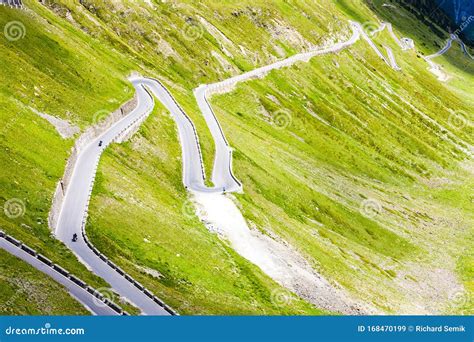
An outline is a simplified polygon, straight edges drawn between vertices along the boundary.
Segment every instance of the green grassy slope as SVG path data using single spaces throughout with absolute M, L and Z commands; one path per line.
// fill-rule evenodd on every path
M 223 18 L 212 19 L 219 28 L 241 44 L 225 47 L 234 54 L 233 58 L 223 55 L 221 44 L 198 23 L 200 14 L 210 19 L 207 6 L 219 6 L 211 1 L 205 7 L 186 5 L 182 8 L 163 3 L 157 11 L 136 2 L 126 2 L 135 12 L 117 10 L 124 5 L 117 2 L 102 10 L 100 3 L 67 1 L 49 2 L 45 6 L 35 1 L 25 1 L 27 10 L 23 11 L 0 7 L 0 24 L 3 29 L 11 22 L 19 22 L 22 33 L 22 39 L 11 41 L 2 34 L 0 54 L 5 67 L 1 69 L 0 100 L 2 122 L 6 122 L 0 133 L 2 175 L 2 205 L 8 205 L 11 200 L 20 201 L 23 213 L 19 217 L 1 216 L 2 229 L 31 245 L 39 251 L 96 287 L 104 287 L 105 283 L 85 270 L 64 246 L 51 237 L 47 225 L 47 215 L 56 183 L 61 178 L 73 139 L 62 140 L 52 126 L 34 113 L 34 109 L 65 119 L 83 128 L 94 122 L 94 114 L 99 111 L 110 111 L 132 96 L 131 87 L 124 78 L 133 70 L 162 77 L 194 118 L 200 132 L 208 172 L 213 159 L 213 146 L 203 120 L 198 114 L 190 92 L 198 83 L 218 80 L 242 69 L 250 69 L 255 65 L 264 63 L 278 55 L 284 56 L 303 47 L 299 42 L 269 41 L 270 30 L 258 23 L 258 38 L 240 42 L 242 31 L 252 32 L 261 15 L 252 11 L 247 4 L 212 9 L 225 15 L 225 27 Z M 295 6 L 269 6 L 263 17 L 278 17 L 283 27 L 288 19 L 300 29 L 306 27 L 305 38 L 314 43 L 319 39 L 314 32 L 325 32 L 328 28 L 321 24 L 322 17 L 315 23 L 303 18 L 303 10 L 314 13 L 314 5 L 303 5 L 296 16 L 294 12 Z M 211 53 L 215 49 L 232 67 L 229 72 Z M 194 27 L 198 28 L 197 42 L 192 40 Z M 233 18 L 232 25 L 227 25 L 228 18 Z M 274 46 L 279 47 L 278 54 Z M 190 23 L 189 16 L 194 18 Z
M 474 61 L 462 53 L 458 43 L 453 43 L 452 48 L 442 56 L 432 59 L 435 63 L 439 64 L 448 75 L 450 80 L 442 84 L 466 104 L 464 109 L 458 110 L 449 103 L 447 107 L 455 110 L 449 118 L 448 125 L 456 134 L 468 134 L 472 139 L 472 106 L 474 102 L 472 95 L 474 91 Z M 395 10 L 382 6 L 383 1 L 372 1 L 371 8 L 379 14 L 382 19 L 392 21 L 399 32 L 405 35 L 409 35 L 417 40 L 418 56 L 433 54 L 444 46 L 449 34 L 445 32 L 440 36 L 436 35 L 427 26 L 419 25 L 417 20 L 414 16 L 408 15 L 396 6 Z M 447 308 L 447 312 L 454 313 L 472 314 L 474 310 L 473 294 L 474 288 L 474 280 L 473 276 L 474 268 L 474 249 L 472 242 L 472 230 L 464 235 L 466 248 L 461 248 L 457 262 L 457 272 L 467 291 L 456 291 L 452 297 L 453 304 Z M 472 204 L 468 203 L 470 197 L 472 200 L 472 165 L 462 163 L 461 167 L 470 171 L 465 175 L 467 187 L 458 188 L 449 183 L 440 187 L 439 194 L 436 190 L 434 197 L 448 202 L 448 206 L 469 209 L 461 217 L 472 218 L 471 211 Z M 439 28 L 436 23 L 430 22 L 431 27 Z M 458 227 L 457 221 L 452 227 Z M 474 52 L 470 48 L 471 56 Z M 440 183 L 446 183 L 445 179 Z
M 83 306 L 78 306 L 76 300 L 71 297 L 64 287 L 58 284 L 47 276 L 39 272 L 30 265 L 0 249 L 0 285 L 2 290 L 0 292 L 0 315 L 7 315 L 79 315 L 90 314 Z
M 253 81 L 240 86 L 232 93 L 216 97 L 213 102 L 223 127 L 232 127 L 227 138 L 236 149 L 234 163 L 237 175 L 245 185 L 245 194 L 238 197 L 246 217 L 260 229 L 274 231 L 300 248 L 322 273 L 342 284 L 364 299 L 391 312 L 409 311 L 413 293 L 407 292 L 408 282 L 430 282 L 420 269 L 448 268 L 452 271 L 455 263 L 469 245 L 464 239 L 472 222 L 469 199 L 472 194 L 472 175 L 456 166 L 465 157 L 454 148 L 454 143 L 442 139 L 442 133 L 407 105 L 406 100 L 448 127 L 449 110 L 441 110 L 437 101 L 442 88 L 422 68 L 416 71 L 425 73 L 425 78 L 393 72 L 360 42 L 354 49 L 335 56 L 325 56 L 289 69 L 275 72 L 262 81 Z M 373 218 L 364 218 L 363 205 L 368 198 L 378 201 L 381 211 Z M 468 110 L 460 99 L 444 90 L 441 103 L 457 103 L 459 109 Z M 286 112 L 288 126 L 279 128 L 276 118 Z M 468 131 L 454 133 L 472 144 L 472 134 Z M 437 188 L 432 182 L 447 175 L 450 181 Z M 420 89 L 424 89 L 424 98 L 413 97 Z M 440 251 L 440 243 L 449 238 L 449 243 Z M 417 66 L 418 60 L 412 55 L 413 67 Z M 431 98 L 428 87 L 435 87 Z M 454 232 L 450 231 L 454 223 L 458 229 Z M 454 195 L 450 204 L 445 200 Z
M 38 12 L 13 10 L 2 6 L 0 10 L 0 25 L 3 29 L 10 22 L 19 22 L 23 27 L 24 37 L 15 41 L 9 41 L 4 33 L 0 38 L 0 54 L 3 66 L 0 70 L 1 79 L 0 86 L 1 119 L 4 124 L 0 132 L 0 166 L 2 170 L 0 174 L 2 213 L 0 223 L 3 230 L 28 244 L 95 287 L 102 287 L 106 284 L 86 270 L 61 243 L 52 237 L 47 222 L 52 196 L 57 182 L 62 177 L 73 139 L 63 140 L 51 125 L 33 112 L 31 108 L 65 119 L 81 126 L 90 125 L 94 113 L 100 110 L 112 110 L 132 95 L 128 86 L 123 79 L 125 73 L 121 62 L 104 54 L 101 45 L 80 33 L 70 34 L 71 27 L 41 7 L 36 8 Z M 19 203 L 20 212 L 14 212 L 15 207 L 9 207 L 9 203 Z M 87 60 L 95 54 L 97 61 Z M 7 215 L 9 209 L 15 215 Z M 25 277 L 35 272 L 30 270 Z M 70 312 L 70 308 L 65 307 L 65 312 Z
M 196 106 L 191 91 L 200 84 L 213 82 L 293 54 L 312 45 L 324 43 L 324 33 L 337 32 L 348 24 L 333 4 L 322 0 L 304 3 L 271 2 L 262 0 L 254 1 L 182 1 L 178 2 L 142 1 L 117 1 L 109 3 L 95 0 L 87 0 L 80 3 L 73 1 L 59 1 L 47 4 L 48 8 L 60 17 L 66 18 L 73 26 L 103 42 L 106 46 L 121 53 L 132 61 L 136 69 L 158 77 L 166 83 L 193 120 L 200 135 L 206 172 L 210 176 L 212 167 L 214 146 L 206 125 Z M 31 7 L 38 7 L 31 2 Z
M 400 74 L 392 71 L 361 43 L 352 52 L 313 60 L 310 65 L 301 64 L 288 70 L 275 72 L 264 80 L 241 85 L 234 93 L 217 97 L 213 102 L 224 127 L 234 127 L 228 133 L 232 146 L 236 147 L 236 172 L 245 185 L 246 193 L 240 199 L 248 218 L 260 228 L 276 231 L 305 251 L 319 269 L 376 305 L 383 306 L 384 298 L 390 298 L 387 310 L 410 310 L 406 303 L 413 301 L 410 281 L 427 282 L 416 277 L 422 267 L 437 272 L 441 268 L 454 270 L 458 262 L 459 279 L 464 280 L 468 291 L 472 291 L 472 249 L 469 236 L 472 232 L 471 196 L 473 180 L 471 163 L 458 165 L 467 156 L 454 148 L 453 142 L 466 146 L 464 142 L 472 144 L 472 125 L 454 126 L 453 113 L 462 113 L 467 120 L 471 120 L 468 94 L 473 92 L 472 73 L 465 69 L 455 70 L 458 78 L 446 85 L 439 84 L 414 52 L 400 52 L 387 33 L 379 33 L 375 39 L 380 48 L 391 45 L 404 72 Z M 369 223 L 359 219 L 361 206 L 366 198 L 375 198 L 380 204 L 382 212 Z M 431 305 L 444 312 L 472 312 L 472 302 L 463 302 L 464 308 L 443 307 L 442 303 Z M 394 233 L 429 251 L 430 258 L 421 257 L 416 248 L 407 244 L 405 239 L 393 237 Z M 453 134 L 446 139 L 446 130 L 434 127 L 421 113 L 428 114 Z M 278 127 L 278 117 L 284 111 L 288 127 Z M 445 283 L 443 294 L 447 300 L 452 294 Z M 343 212 L 336 210 L 341 202 L 351 210 Z M 461 88 L 452 83 L 461 79 L 464 83 Z M 458 53 L 456 58 L 464 63 L 465 57 Z M 300 182 L 307 182 L 309 187 L 302 187 Z M 418 111 L 406 104 L 410 102 Z
M 174 122 L 165 110 L 158 106 L 156 110 L 130 142 L 112 146 L 102 158 L 91 204 L 91 215 L 87 229 L 94 244 L 141 282 L 157 294 L 170 305 L 183 314 L 317 314 L 321 313 L 274 283 L 257 268 L 238 255 L 223 241 L 209 232 L 202 222 L 193 214 L 193 207 L 182 188 L 181 174 L 180 149 Z M 278 300 L 282 295 L 289 298 L 284 301 Z
M 416 304 L 442 312 L 469 312 L 473 305 L 464 301 L 457 307 L 447 304 L 448 291 L 445 280 L 463 281 L 472 292 L 473 259 L 468 238 L 473 219 L 469 209 L 472 192 L 472 166 L 454 144 L 472 143 L 472 125 L 453 129 L 453 111 L 470 117 L 472 71 L 458 67 L 464 57 L 454 52 L 442 63 L 456 76 L 445 85 L 436 81 L 419 55 L 435 52 L 443 42 L 403 10 L 394 12 L 382 6 L 383 1 L 340 0 L 300 3 L 281 1 L 190 1 L 170 2 L 114 1 L 106 6 L 100 1 L 60 1 L 43 6 L 36 1 L 24 1 L 29 9 L 26 13 L 0 7 L 0 25 L 16 19 L 26 26 L 26 37 L 12 43 L 0 36 L 0 53 L 8 68 L 1 68 L 1 116 L 6 124 L 0 134 L 2 150 L 2 201 L 18 197 L 25 205 L 26 211 L 20 218 L 0 217 L 1 227 L 99 288 L 106 285 L 84 269 L 63 246 L 51 238 L 45 223 L 55 183 L 60 179 L 72 140 L 62 140 L 51 126 L 31 111 L 29 106 L 71 121 L 82 127 L 91 123 L 97 110 L 112 110 L 133 94 L 124 77 L 133 71 L 162 78 L 192 118 L 200 135 L 207 174 L 211 173 L 214 144 L 190 92 L 196 85 L 222 79 L 323 43 L 327 32 L 335 39 L 348 35 L 348 17 L 363 22 L 377 22 L 376 14 L 393 22 L 396 30 L 416 39 L 418 52 L 400 52 L 384 32 L 376 37 L 376 44 L 392 46 L 403 73 L 396 73 L 383 64 L 362 41 L 349 52 L 319 57 L 308 63 L 272 73 L 265 79 L 240 85 L 235 92 L 212 99 L 224 130 L 236 152 L 234 166 L 238 178 L 243 181 L 245 193 L 237 197 L 246 218 L 260 230 L 274 232 L 292 243 L 324 276 L 348 289 L 354 297 L 361 298 L 388 312 L 411 312 Z M 159 109 L 129 143 L 113 147 L 105 153 L 91 204 L 88 232 L 100 249 L 182 313 L 321 313 L 316 309 L 287 293 L 208 230 L 195 217 L 183 215 L 189 208 L 181 181 L 180 154 L 172 121 Z M 366 199 L 376 199 L 382 210 L 374 218 L 359 209 Z M 278 127 L 272 118 L 278 116 L 292 120 L 285 128 Z M 445 133 L 422 115 L 426 114 L 447 128 Z M 429 290 L 438 278 L 441 282 L 440 289 Z M 291 299 L 281 302 L 280 294 Z
M 409 36 L 416 40 L 417 44 L 416 48 L 419 56 L 428 56 L 438 51 L 445 46 L 446 42 L 449 37 L 448 33 L 441 30 L 435 23 L 431 22 L 431 25 L 436 28 L 436 32 L 442 32 L 441 36 L 436 35 L 428 26 L 420 25 L 418 20 L 414 15 L 409 15 L 396 3 L 392 2 L 395 8 L 381 6 L 386 2 L 378 0 L 376 1 L 370 1 L 370 8 L 379 15 L 381 20 L 389 21 L 393 23 L 394 28 L 399 32 L 399 36 Z M 472 106 L 474 100 L 472 97 L 474 77 L 474 61 L 466 57 L 461 51 L 458 43 L 455 42 L 447 53 L 440 57 L 433 59 L 434 62 L 441 64 L 451 77 L 450 81 L 445 84 L 451 91 L 459 95 Z M 473 51 L 470 49 L 472 55 Z
M 461 93 L 446 90 L 426 69 L 427 65 L 412 51 L 402 53 L 385 32 L 375 38 L 380 48 L 391 45 L 404 72 L 397 73 L 378 60 L 375 54 L 362 42 L 349 52 L 316 58 L 309 65 L 301 64 L 286 70 L 274 72 L 263 80 L 242 85 L 233 93 L 217 97 L 214 101 L 220 119 L 232 146 L 236 148 L 234 168 L 244 184 L 245 194 L 238 197 L 246 218 L 260 230 L 276 233 L 296 245 L 322 274 L 344 286 L 356 296 L 388 312 L 422 313 L 423 309 L 439 312 L 461 312 L 448 303 L 451 292 L 449 281 L 458 277 L 454 270 L 469 244 L 465 239 L 472 221 L 468 200 L 473 176 L 456 165 L 467 156 L 455 146 L 473 142 L 471 126 L 459 130 L 451 127 L 452 111 L 469 111 L 468 103 Z M 354 18 L 363 21 L 374 20 L 368 9 L 355 2 L 337 2 L 339 7 Z M 97 225 L 92 222 L 89 230 L 113 235 L 115 228 L 105 227 L 101 203 L 108 203 L 104 197 L 95 201 Z M 367 218 L 361 207 L 367 199 L 376 199 L 382 211 L 374 218 Z M 288 127 L 277 127 L 273 118 L 289 118 Z M 138 237 L 127 235 L 133 243 L 145 248 L 147 242 L 140 242 Z M 448 129 L 449 133 L 433 124 L 424 114 L 428 115 Z M 112 238 L 125 249 L 124 237 Z M 109 187 L 122 186 L 122 182 L 109 180 Z M 449 238 L 450 243 L 441 250 L 439 242 Z M 98 196 L 114 197 L 102 188 Z M 439 274 L 448 279 L 437 286 Z M 447 177 L 450 185 L 437 184 Z M 133 249 L 129 251 L 136 257 L 142 255 Z M 107 214 L 111 216 L 118 211 L 110 209 Z M 458 227 L 453 237 L 452 223 Z M 426 282 L 428 290 L 420 288 Z M 433 300 L 433 292 L 440 296 Z M 126 211 L 121 217 L 130 217 Z

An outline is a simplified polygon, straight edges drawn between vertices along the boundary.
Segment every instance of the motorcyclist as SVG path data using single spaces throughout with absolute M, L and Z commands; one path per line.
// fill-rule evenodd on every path
M 78 237 L 76 233 L 74 233 L 72 239 L 73 242 L 76 242 Z

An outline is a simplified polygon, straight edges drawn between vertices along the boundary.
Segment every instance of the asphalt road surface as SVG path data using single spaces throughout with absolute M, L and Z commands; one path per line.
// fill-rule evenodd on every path
M 112 267 L 93 252 L 87 245 L 82 234 L 83 225 L 86 219 L 89 200 L 100 155 L 107 146 L 126 131 L 134 128 L 152 111 L 155 99 L 145 90 L 144 86 L 169 110 L 177 124 L 182 151 L 183 169 L 183 184 L 188 190 L 200 192 L 228 192 L 241 190 L 241 185 L 232 173 L 232 151 L 227 142 L 220 126 L 207 100 L 208 93 L 221 89 L 226 89 L 242 81 L 262 76 L 272 70 L 290 65 L 298 61 L 307 61 L 314 56 L 335 52 L 352 45 L 362 36 L 374 49 L 373 43 L 363 30 L 360 24 L 351 22 L 353 34 L 346 42 L 338 43 L 330 47 L 305 52 L 214 84 L 200 86 L 194 92 L 198 104 L 213 137 L 216 149 L 214 166 L 212 174 L 213 187 L 205 186 L 202 158 L 197 134 L 193 123 L 162 84 L 154 79 L 136 77 L 131 80 L 137 92 L 137 107 L 130 113 L 112 126 L 105 132 L 80 151 L 65 195 L 56 230 L 56 236 L 67 245 L 90 270 L 107 281 L 116 292 L 127 299 L 141 310 L 143 314 L 154 315 L 170 315 L 167 311 L 121 275 Z M 77 298 L 88 307 L 87 300 L 78 292 Z M 39 264 L 33 266 L 48 274 Z M 73 233 L 78 235 L 77 241 L 72 241 Z
M 71 180 L 66 192 L 55 235 L 68 246 L 87 267 L 110 284 L 113 289 L 122 296 L 126 298 L 140 309 L 143 314 L 154 315 L 169 315 L 166 310 L 141 291 L 93 252 L 86 244 L 81 231 L 86 212 L 99 158 L 104 148 L 116 138 L 126 128 L 145 113 L 150 113 L 153 107 L 153 100 L 143 87 L 135 83 L 137 94 L 137 107 L 129 114 L 116 123 L 100 136 L 79 152 Z M 76 242 L 71 241 L 73 234 L 77 234 L 78 238 Z M 98 147 L 101 140 L 103 145 Z
M 80 302 L 91 312 L 96 315 L 118 315 L 118 313 L 97 299 L 83 288 L 73 282 L 68 278 L 62 275 L 21 249 L 9 243 L 3 239 L 0 239 L 0 247 L 28 263 L 40 271 L 46 274 L 61 284 Z

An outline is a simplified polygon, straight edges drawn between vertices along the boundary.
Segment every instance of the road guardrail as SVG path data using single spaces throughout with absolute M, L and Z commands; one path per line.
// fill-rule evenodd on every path
M 44 256 L 22 242 L 5 233 L 4 231 L 0 231 L 0 237 L 12 245 L 26 252 L 33 257 L 57 273 L 68 279 L 72 282 L 93 295 L 102 302 L 113 310 L 120 315 L 129 315 L 128 313 L 115 303 L 109 300 L 105 297 L 98 291 L 90 286 L 85 282 Z

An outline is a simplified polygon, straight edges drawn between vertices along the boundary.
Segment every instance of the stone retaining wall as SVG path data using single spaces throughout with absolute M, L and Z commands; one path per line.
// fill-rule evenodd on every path
M 77 161 L 78 152 L 84 148 L 114 124 L 132 111 L 137 105 L 137 98 L 135 94 L 134 97 L 104 119 L 85 130 L 75 142 L 74 146 L 72 147 L 70 156 L 67 161 L 63 177 L 60 180 L 57 185 L 53 196 L 52 205 L 48 217 L 48 225 L 53 232 L 56 230 L 61 209 L 66 191 L 69 185 L 73 171 Z

